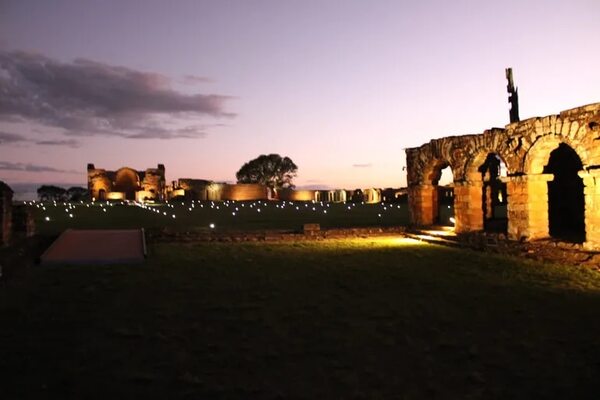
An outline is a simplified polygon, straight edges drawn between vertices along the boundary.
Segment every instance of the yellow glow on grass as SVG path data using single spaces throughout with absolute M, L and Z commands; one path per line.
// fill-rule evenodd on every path
M 387 236 L 385 237 L 371 237 L 360 239 L 356 239 L 361 243 L 367 242 L 373 244 L 384 246 L 394 246 L 392 247 L 401 246 L 427 245 L 427 243 L 411 238 L 399 236 Z
M 454 227 L 439 227 L 442 229 L 428 230 L 423 230 L 421 231 L 429 235 L 436 236 L 454 236 L 456 235 L 454 229 Z

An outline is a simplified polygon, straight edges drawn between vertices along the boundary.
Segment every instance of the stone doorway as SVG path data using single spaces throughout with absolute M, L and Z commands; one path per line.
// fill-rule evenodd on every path
M 484 219 L 484 230 L 488 232 L 495 232 L 506 233 L 508 224 L 507 209 L 507 194 L 506 183 L 502 182 L 501 178 L 507 176 L 507 169 L 505 164 L 497 153 L 491 153 L 487 155 L 485 162 L 477 169 L 481 173 L 482 185 L 482 208 Z
M 548 219 L 550 236 L 563 241 L 582 243 L 586 241 L 585 222 L 585 204 L 583 179 L 577 173 L 583 169 L 582 161 L 574 149 L 566 144 L 562 143 L 551 152 L 548 163 L 544 168 L 544 173 L 553 175 L 554 179 L 548 183 Z
M 433 222 L 437 225 L 454 226 L 454 187 L 453 189 L 454 178 L 452 169 L 448 163 L 444 162 L 438 166 L 432 175 L 432 184 L 435 188 L 432 207 L 434 211 L 434 217 Z

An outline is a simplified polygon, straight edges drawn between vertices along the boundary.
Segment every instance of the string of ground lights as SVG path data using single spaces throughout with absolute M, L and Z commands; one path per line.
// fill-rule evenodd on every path
M 90 204 L 92 206 L 100 207 L 105 214 L 107 212 L 107 208 L 116 205 L 113 203 L 85 203 L 81 200 L 79 203 L 69 202 L 59 202 L 55 201 L 51 202 L 42 202 L 34 200 L 32 201 L 24 201 L 23 204 L 25 205 L 34 206 L 38 209 L 45 211 L 51 206 L 55 208 L 59 208 L 66 207 L 64 210 L 68 217 L 69 218 L 75 218 L 74 210 L 75 211 L 77 207 L 83 207 L 90 208 Z M 45 215 L 43 219 L 48 222 L 52 221 L 52 219 L 49 215 Z M 125 205 L 123 202 L 121 205 Z
M 300 214 L 321 214 L 325 217 L 331 209 L 331 203 L 314 201 L 310 202 L 304 202 L 282 201 L 277 203 L 258 200 L 251 202 L 225 201 L 221 202 L 207 201 L 175 202 L 167 202 L 160 204 L 154 204 L 132 201 L 111 202 L 107 201 L 99 202 L 95 201 L 87 203 L 83 202 L 62 202 L 58 201 L 42 202 L 36 200 L 23 203 L 35 207 L 41 211 L 47 211 L 51 208 L 58 209 L 64 209 L 65 218 L 73 219 L 77 217 L 77 208 L 100 209 L 104 216 L 109 217 L 111 208 L 118 206 L 136 207 L 149 213 L 171 219 L 184 218 L 193 214 L 198 210 L 204 210 L 223 215 L 228 215 L 233 218 L 251 214 L 256 215 L 265 215 L 265 213 L 292 212 Z M 401 204 L 378 203 L 377 205 L 371 205 L 378 219 L 385 219 L 387 214 L 394 209 L 399 210 L 403 208 Z M 359 203 L 343 203 L 343 211 L 349 214 L 353 213 L 358 205 L 365 206 L 364 202 Z M 54 220 L 50 214 L 44 214 L 43 220 L 50 223 Z M 216 228 L 215 222 L 211 222 L 207 225 L 212 229 Z

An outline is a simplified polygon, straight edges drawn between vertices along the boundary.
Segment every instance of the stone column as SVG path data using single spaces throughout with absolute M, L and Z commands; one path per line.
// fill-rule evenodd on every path
M 456 233 L 461 233 L 473 231 L 479 231 L 484 229 L 484 220 L 482 199 L 483 181 L 463 181 L 461 182 L 455 182 L 454 191 L 454 195 L 455 229 Z
M 12 202 L 13 192 L 7 185 L 0 181 L 0 244 L 5 246 L 9 245 L 11 240 L 12 226 Z
M 552 181 L 554 177 L 552 174 L 533 174 L 531 175 L 515 176 L 500 178 L 507 186 L 507 192 L 508 236 L 510 239 L 517 240 L 524 238 L 529 240 L 545 238 L 549 237 L 548 198 L 548 182 Z
M 594 250 L 600 250 L 600 170 L 596 169 L 586 171 L 580 171 L 579 176 L 583 179 L 585 204 L 585 221 L 586 241 L 584 245 L 586 248 Z
M 427 184 L 422 184 L 418 185 L 413 185 L 409 186 L 408 191 L 409 215 L 410 223 L 419 226 L 427 226 L 433 224 L 435 215 L 437 211 L 436 209 L 434 213 L 434 198 L 436 191 L 436 186 Z

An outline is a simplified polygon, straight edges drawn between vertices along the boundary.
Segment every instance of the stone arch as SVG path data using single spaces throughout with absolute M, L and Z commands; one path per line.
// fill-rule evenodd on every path
M 371 188 L 366 188 L 368 189 L 363 189 L 364 202 L 369 204 L 382 202 L 381 201 L 381 193 L 379 189 Z
M 587 152 L 577 141 L 565 136 L 551 134 L 547 134 L 538 138 L 527 151 L 523 165 L 523 172 L 527 174 L 542 174 L 545 166 L 549 161 L 551 152 L 557 148 L 563 143 L 573 149 L 578 155 L 582 163 L 584 168 L 589 165 Z
M 548 182 L 547 198 L 548 204 L 548 228 L 550 236 L 566 241 L 585 242 L 585 208 L 584 185 L 583 180 L 579 175 L 583 168 L 582 160 L 574 149 L 565 143 L 560 143 L 558 147 L 551 151 L 548 162 L 544 169 L 544 173 L 553 175 L 553 179 Z
M 440 158 L 436 158 L 431 160 L 430 164 L 424 168 L 422 182 L 428 185 L 438 185 L 443 170 L 449 166 L 452 171 L 454 177 L 455 175 L 455 168 L 453 168 L 450 162 L 445 159 Z
M 446 140 L 442 146 L 438 141 L 433 141 L 425 148 L 421 148 L 424 152 L 418 157 L 419 166 L 413 173 L 413 180 L 409 184 L 408 190 L 409 210 L 411 221 L 417 225 L 430 225 L 440 222 L 440 193 L 438 185 L 443 169 L 450 167 L 455 182 L 456 178 L 455 168 L 457 164 L 452 162 L 453 160 L 449 150 L 452 145 L 452 140 Z M 453 188 L 451 197 L 453 203 L 451 206 L 451 211 L 446 213 L 449 217 L 453 216 L 454 202 Z
M 127 167 L 123 167 L 116 171 L 114 184 L 113 191 L 118 192 L 123 192 L 126 200 L 135 200 L 135 194 L 140 188 L 140 178 L 137 171 Z
M 473 188 L 470 192 L 469 197 L 469 214 L 472 220 L 477 221 L 481 228 L 486 231 L 506 233 L 508 228 L 508 217 L 507 210 L 508 204 L 507 187 L 506 182 L 501 181 L 509 174 L 509 168 L 503 156 L 493 149 L 489 148 L 478 151 L 475 156 L 469 160 L 465 169 L 465 184 Z M 478 214 L 482 215 L 482 220 L 480 224 L 477 215 Z
M 109 178 L 104 175 L 98 175 L 100 176 L 95 176 L 90 179 L 88 186 L 90 193 L 90 197 L 101 200 L 105 200 L 107 193 L 110 193 L 112 186 Z

